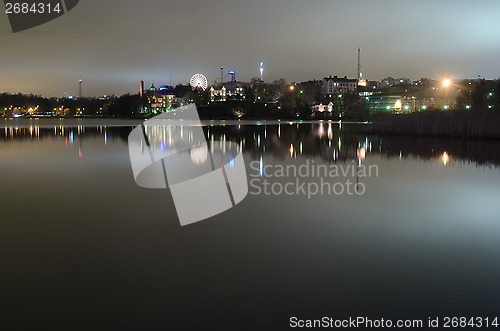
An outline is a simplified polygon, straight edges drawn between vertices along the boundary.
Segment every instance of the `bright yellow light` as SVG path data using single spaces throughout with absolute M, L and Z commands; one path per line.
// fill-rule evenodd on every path
M 291 144 L 290 149 L 290 155 L 292 158 L 294 151 L 294 149 L 293 144 Z
M 395 105 L 395 108 L 399 108 L 399 110 L 402 106 L 401 102 L 402 101 L 398 100 Z
M 292 90 L 294 90 L 294 86 L 290 86 L 290 90 L 294 91 Z
M 444 154 L 442 156 L 442 160 L 444 165 L 446 166 L 449 161 L 449 157 L 447 153 L 448 152 L 444 152 Z
M 358 159 L 360 159 L 364 160 L 366 157 L 366 149 L 364 147 L 357 149 L 357 155 Z
M 446 79 L 448 80 L 444 80 L 443 82 L 443 86 L 447 87 L 451 84 L 450 80 Z

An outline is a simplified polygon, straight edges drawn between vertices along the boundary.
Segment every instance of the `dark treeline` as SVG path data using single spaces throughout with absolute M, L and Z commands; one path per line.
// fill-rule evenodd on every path
M 80 98 L 76 99 L 64 98 L 47 98 L 35 95 L 15 94 L 4 93 L 0 95 L 0 116 L 11 117 L 17 115 L 29 115 L 33 116 L 40 115 L 65 116 L 73 116 L 77 115 L 88 116 L 100 116 L 105 115 L 105 111 L 115 97 L 97 98 Z
M 466 109 L 467 107 L 471 110 L 475 111 L 479 111 L 487 109 L 493 109 L 500 110 L 500 80 L 491 81 L 481 80 L 470 88 L 464 87 L 461 88 L 457 96 L 455 108 L 458 109 Z

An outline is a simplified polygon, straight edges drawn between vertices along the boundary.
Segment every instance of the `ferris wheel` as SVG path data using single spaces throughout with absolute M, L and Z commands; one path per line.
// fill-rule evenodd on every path
M 208 82 L 206 77 L 202 74 L 198 74 L 193 75 L 190 80 L 190 85 L 193 89 L 196 88 L 201 88 L 202 90 L 206 90 L 208 86 Z

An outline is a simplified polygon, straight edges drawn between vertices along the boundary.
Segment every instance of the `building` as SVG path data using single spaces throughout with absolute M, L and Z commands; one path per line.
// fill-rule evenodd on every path
M 402 104 L 402 95 L 401 91 L 395 90 L 376 90 L 372 91 L 365 91 L 359 93 L 361 100 L 363 106 L 368 108 L 369 112 L 401 112 Z
M 357 86 L 357 79 L 348 79 L 346 75 L 342 78 L 335 76 L 334 77 L 330 76 L 331 77 L 325 77 L 322 81 L 322 94 L 329 95 L 339 93 L 355 93 Z
M 161 113 L 166 112 L 179 106 L 181 101 L 174 95 L 170 93 L 171 87 L 163 86 L 158 89 L 153 84 L 148 91 L 143 92 L 143 104 L 142 108 L 141 113 L 153 114 L 157 114 Z
M 416 90 L 409 90 L 393 88 L 386 89 L 368 90 L 359 93 L 363 106 L 367 108 L 370 112 L 381 112 L 404 113 L 412 112 L 430 109 L 438 109 L 443 110 L 455 107 L 455 96 L 451 97 L 447 97 L 442 91 L 435 88 Z
M 387 88 L 388 88 L 400 85 L 409 85 L 412 83 L 410 79 L 404 77 L 400 78 L 396 78 L 389 77 L 382 79 L 379 83 L 378 88 L 382 89 Z
M 314 112 L 318 112 L 322 113 L 326 112 L 331 113 L 333 112 L 334 106 L 332 102 L 328 103 L 330 104 L 322 105 L 324 104 L 314 105 L 312 107 L 312 111 Z
M 224 102 L 232 100 L 235 101 L 245 101 L 246 97 L 245 87 L 243 83 L 235 82 L 237 81 L 233 81 L 228 83 L 222 84 L 216 84 L 210 88 L 210 98 L 211 102 Z

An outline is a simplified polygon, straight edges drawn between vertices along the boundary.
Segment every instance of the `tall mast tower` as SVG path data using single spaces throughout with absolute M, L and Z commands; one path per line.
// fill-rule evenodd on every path
M 361 69 L 361 61 L 360 48 L 358 48 L 358 68 L 357 75 L 358 73 L 357 82 L 357 86 L 360 87 L 365 87 L 368 85 L 368 81 L 365 79 L 363 79 L 363 75 Z
M 358 62 L 357 75 L 357 79 L 358 81 L 362 79 L 361 64 L 360 48 L 358 48 Z
M 80 72 L 80 77 L 78 82 L 79 84 L 79 98 L 82 98 L 82 77 Z

